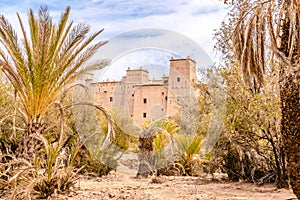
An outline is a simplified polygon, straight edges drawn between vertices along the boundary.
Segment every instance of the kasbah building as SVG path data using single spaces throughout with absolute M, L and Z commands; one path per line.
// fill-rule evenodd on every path
M 93 82 L 93 74 L 89 73 L 79 77 L 79 81 L 82 81 L 90 87 L 90 90 L 94 96 L 95 100 L 108 110 L 113 110 L 118 113 L 132 118 L 134 122 L 140 124 L 147 119 L 157 119 L 163 117 L 177 115 L 182 104 L 191 97 L 195 97 L 196 92 L 194 88 L 196 81 L 196 62 L 189 57 L 182 59 L 170 58 L 169 76 L 163 74 L 161 80 L 149 80 L 149 71 L 141 67 L 136 69 L 131 69 L 129 66 L 126 72 L 126 76 L 123 76 L 120 81 L 113 81 Z

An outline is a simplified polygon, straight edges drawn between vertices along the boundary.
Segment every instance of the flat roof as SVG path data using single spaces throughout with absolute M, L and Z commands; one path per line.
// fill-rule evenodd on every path
M 180 59 L 171 58 L 170 61 L 184 60 L 190 60 L 194 62 L 195 64 L 196 62 L 194 60 L 189 57 L 187 58 L 178 58 Z
M 121 81 L 102 81 L 98 82 L 95 82 L 99 84 L 104 83 L 121 83 Z
M 141 68 L 135 69 L 130 69 L 130 68 L 125 71 L 143 71 L 149 73 L 149 71 L 145 69 Z
M 158 83 L 152 83 L 154 82 L 150 83 L 138 84 L 135 85 L 140 86 L 164 86 L 164 84 Z

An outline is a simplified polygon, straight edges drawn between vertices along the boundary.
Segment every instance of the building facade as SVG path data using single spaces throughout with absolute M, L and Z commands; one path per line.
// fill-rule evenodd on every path
M 163 75 L 160 80 L 149 80 L 149 72 L 144 68 L 132 69 L 128 68 L 126 71 L 126 75 L 119 81 L 106 81 L 94 83 L 92 81 L 92 75 L 88 74 L 81 78 L 86 80 L 87 84 L 90 85 L 97 101 L 106 108 L 111 109 L 118 113 L 129 116 L 132 118 L 135 123 L 141 123 L 146 119 L 155 119 L 166 116 L 172 116 L 179 112 L 180 105 L 185 99 L 194 96 L 194 86 L 196 83 L 196 65 L 195 61 L 188 57 L 184 59 L 177 59 L 171 58 L 170 61 L 169 76 Z

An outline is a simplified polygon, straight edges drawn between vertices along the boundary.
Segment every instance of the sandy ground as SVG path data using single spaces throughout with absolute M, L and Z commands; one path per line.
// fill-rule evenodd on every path
M 77 183 L 75 192 L 71 193 L 58 199 L 77 200 L 105 200 L 109 199 L 120 200 L 124 199 L 129 200 L 212 200 L 281 200 L 296 199 L 291 190 L 281 189 L 277 189 L 272 185 L 268 185 L 258 186 L 254 184 L 246 183 L 231 183 L 227 181 L 212 181 L 208 176 L 204 177 L 159 177 L 151 177 L 143 179 L 135 179 L 138 163 L 136 155 L 127 154 L 120 159 L 119 166 L 116 171 L 112 172 L 107 176 L 99 178 L 94 178 L 80 177 Z M 222 175 L 214 176 L 219 180 L 221 180 Z
M 105 177 L 99 178 L 94 178 L 80 177 L 76 186 L 76 191 L 58 199 L 62 199 L 74 200 L 81 199 L 83 200 L 88 199 L 100 200 L 113 199 L 121 199 L 152 200 L 177 199 L 220 200 L 278 200 L 296 199 L 291 190 L 277 189 L 271 185 L 256 186 L 255 184 L 243 183 L 231 183 L 224 181 L 213 182 L 206 179 L 208 178 L 190 177 L 164 177 L 156 178 L 136 179 L 133 173 L 123 172 L 114 172 Z

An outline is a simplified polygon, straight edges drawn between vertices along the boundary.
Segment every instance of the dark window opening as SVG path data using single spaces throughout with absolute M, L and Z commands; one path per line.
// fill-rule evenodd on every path
M 104 92 L 105 93 L 107 93 L 106 89 Z
M 177 82 L 180 82 L 180 77 L 177 77 Z
M 164 95 L 164 92 L 162 92 L 162 95 Z
M 110 97 L 110 102 L 113 102 L 113 97 Z
M 165 98 L 166 102 L 168 100 L 168 96 L 166 96 Z
M 145 104 L 147 103 L 147 99 L 145 97 L 143 100 L 144 105 Z
M 134 97 L 134 94 L 132 94 L 132 97 Z
M 143 113 L 143 118 L 146 118 L 147 117 L 146 113 Z

